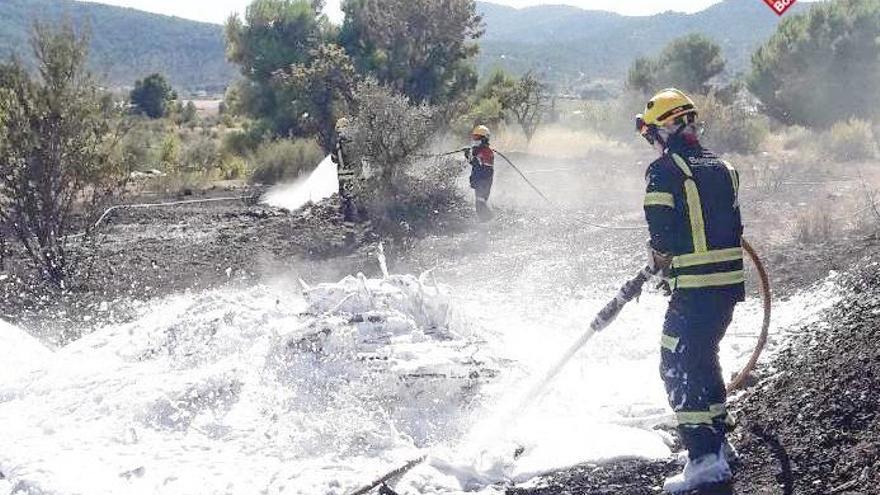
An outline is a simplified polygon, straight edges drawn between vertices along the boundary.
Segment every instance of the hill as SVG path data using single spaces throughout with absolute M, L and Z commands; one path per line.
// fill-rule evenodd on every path
M 486 29 L 477 63 L 482 74 L 497 65 L 519 74 L 533 68 L 563 86 L 582 86 L 585 81 L 604 79 L 622 81 L 631 62 L 636 56 L 656 54 L 671 39 L 692 32 L 706 33 L 720 43 L 729 62 L 729 75 L 746 70 L 753 50 L 773 33 L 779 20 L 761 1 L 726 0 L 701 12 L 690 14 L 669 12 L 651 16 L 636 17 L 566 6 L 548 5 L 519 9 L 478 1 L 478 11 L 484 15 Z M 222 90 L 236 75 L 236 69 L 225 61 L 222 26 L 147 13 L 137 10 L 69 0 L 1 0 L 0 5 L 0 55 L 14 51 L 28 58 L 27 37 L 34 18 L 55 20 L 68 16 L 81 25 L 90 26 L 93 38 L 92 67 L 104 82 L 113 86 L 131 86 L 136 79 L 154 72 L 164 73 L 176 88 Z M 793 12 L 805 10 L 808 6 L 795 4 Z
M 726 0 L 702 11 L 692 14 L 668 12 L 650 16 L 625 16 L 607 12 L 586 10 L 564 6 L 541 6 L 518 9 L 482 2 L 477 7 L 484 17 L 487 28 L 481 43 L 479 66 L 484 71 L 496 65 L 518 73 L 530 69 L 538 70 L 557 82 L 572 82 L 576 80 L 602 78 L 622 80 L 632 61 L 639 56 L 656 54 L 672 39 L 693 32 L 706 34 L 720 44 L 728 61 L 728 76 L 747 70 L 752 52 L 775 31 L 780 19 L 760 1 Z M 786 16 L 807 10 L 810 5 L 796 4 Z
M 0 5 L 0 54 L 4 58 L 11 53 L 16 53 L 27 61 L 31 55 L 28 39 L 33 21 L 37 19 L 54 22 L 68 17 L 81 26 L 86 26 L 92 34 L 91 68 L 104 84 L 120 87 L 133 86 L 135 80 L 155 72 L 164 73 L 175 87 L 193 90 L 221 91 L 236 76 L 236 69 L 226 62 L 222 26 L 153 14 L 131 9 L 67 0 L 1 0 Z

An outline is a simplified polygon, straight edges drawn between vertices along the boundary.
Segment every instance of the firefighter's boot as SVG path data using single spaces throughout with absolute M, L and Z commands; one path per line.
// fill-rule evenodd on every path
M 689 460 L 682 473 L 666 479 L 662 490 L 668 493 L 676 494 L 698 489 L 707 485 L 729 482 L 732 477 L 731 469 L 723 455 L 719 453 L 713 453 Z

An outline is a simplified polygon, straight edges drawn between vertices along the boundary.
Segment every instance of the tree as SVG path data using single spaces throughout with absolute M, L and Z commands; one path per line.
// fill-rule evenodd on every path
M 657 69 L 655 61 L 647 57 L 638 57 L 633 63 L 629 69 L 626 83 L 628 88 L 646 94 L 656 91 L 658 87 L 656 81 L 657 77 L 656 73 Z
M 709 91 L 708 82 L 724 70 L 725 65 L 720 46 L 712 40 L 701 34 L 691 34 L 672 40 L 655 59 L 640 57 L 635 60 L 629 71 L 627 81 L 628 87 L 646 93 L 652 93 L 664 87 L 675 87 L 687 92 L 705 94 Z
M 311 53 L 311 61 L 307 64 L 295 64 L 286 69 L 275 74 L 274 79 L 279 94 L 285 95 L 301 116 L 300 125 L 304 132 L 317 135 L 319 143 L 326 153 L 332 149 L 335 137 L 335 121 L 345 113 L 352 103 L 356 75 L 354 65 L 343 49 L 337 45 L 328 43 L 320 46 Z
M 468 103 L 467 113 L 457 119 L 458 126 L 471 128 L 475 125 L 484 124 L 494 128 L 505 120 L 507 108 L 503 107 L 502 100 L 516 86 L 516 79 L 501 68 L 495 68 L 482 82 Z
M 183 107 L 180 117 L 181 122 L 186 123 L 190 123 L 195 121 L 197 117 L 197 109 L 193 101 L 189 101 Z
M 818 4 L 805 13 L 784 19 L 773 36 L 755 52 L 752 58 L 752 71 L 748 80 L 749 89 L 760 99 L 769 114 L 785 122 L 805 125 L 826 126 L 851 117 L 877 120 L 880 116 L 877 108 L 880 92 L 880 3 L 875 0 L 841 0 Z
M 326 36 L 327 19 L 320 13 L 321 7 L 319 2 L 313 3 L 306 0 L 254 0 L 247 8 L 243 20 L 235 13 L 228 19 L 225 28 L 228 60 L 238 65 L 244 79 L 235 90 L 236 100 L 233 108 L 239 112 L 259 119 L 272 134 L 280 136 L 299 135 L 302 131 L 295 106 L 278 92 L 273 80 L 276 73 L 295 65 L 309 64 L 313 53 L 319 47 Z
M 174 92 L 164 77 L 160 74 L 152 74 L 144 79 L 136 81 L 134 89 L 130 92 L 130 98 L 137 111 L 154 119 L 163 117 L 167 115 L 169 109 L 169 105 L 176 97 Z
M 369 166 L 369 174 L 356 181 L 355 188 L 359 215 L 364 215 L 370 219 L 373 231 L 392 236 L 402 235 L 407 238 L 436 229 L 439 216 L 461 204 L 460 189 L 457 185 L 462 168 L 455 163 L 461 158 L 443 157 L 433 160 L 418 159 L 418 154 L 435 134 L 442 117 L 437 107 L 425 103 L 415 104 L 408 98 L 368 78 L 357 85 L 354 95 L 354 115 L 348 128 L 352 142 L 347 161 L 357 167 Z
M 541 124 L 547 109 L 548 97 L 546 85 L 540 81 L 534 73 L 529 71 L 520 78 L 511 89 L 505 92 L 501 98 L 502 106 L 512 114 L 522 129 L 529 143 L 530 143 L 537 129 Z
M 408 97 L 396 93 L 371 79 L 358 85 L 354 94 L 354 104 L 357 111 L 352 121 L 353 135 L 353 145 L 349 147 L 357 156 L 353 163 L 369 163 L 375 170 L 368 180 L 361 182 L 362 194 L 380 198 L 389 198 L 406 189 L 404 177 L 411 158 L 428 140 L 435 129 L 435 109 L 425 103 L 413 104 Z
M 344 0 L 342 7 L 345 17 L 339 40 L 354 60 L 359 72 L 375 77 L 381 83 L 419 103 L 441 104 L 461 98 L 474 89 L 477 80 L 472 61 L 479 48 L 474 41 L 482 35 L 481 17 L 476 14 L 475 0 Z
M 0 222 L 12 228 L 14 236 L 22 245 L 48 281 L 62 289 L 70 273 L 66 242 L 74 213 L 83 216 L 88 226 L 94 221 L 94 214 L 111 198 L 123 188 L 127 170 L 122 162 L 113 157 L 120 133 L 113 133 L 113 115 L 102 111 L 101 95 L 86 70 L 88 38 L 77 34 L 70 23 L 53 29 L 37 23 L 31 40 L 37 66 L 37 77 L 32 78 L 21 64 L 14 59 L 0 67 L 0 105 L 6 112 L 0 132 Z

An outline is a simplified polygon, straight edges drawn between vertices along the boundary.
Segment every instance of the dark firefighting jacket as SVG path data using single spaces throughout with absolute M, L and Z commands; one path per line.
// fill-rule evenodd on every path
M 670 272 L 670 287 L 674 290 L 714 290 L 727 292 L 738 300 L 744 298 L 743 251 L 740 243 L 743 230 L 738 199 L 739 175 L 732 166 L 697 143 L 670 146 L 662 157 L 650 164 L 646 174 L 647 185 L 644 206 L 646 218 L 649 227 L 651 248 L 673 257 Z
M 491 180 L 494 174 L 494 153 L 490 146 L 486 144 L 481 144 L 471 148 L 468 154 L 469 159 L 472 169 L 470 179 L 471 187 L 476 188 L 479 183 Z

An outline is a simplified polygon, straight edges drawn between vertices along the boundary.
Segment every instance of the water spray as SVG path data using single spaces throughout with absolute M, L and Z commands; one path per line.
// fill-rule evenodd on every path
M 547 371 L 542 379 L 534 385 L 523 397 L 518 407 L 513 409 L 510 415 L 497 423 L 501 425 L 507 425 L 542 396 L 548 385 L 559 373 L 579 350 L 597 333 L 608 327 L 616 318 L 625 305 L 640 294 L 643 285 L 656 273 L 646 266 L 639 271 L 637 275 L 623 285 L 613 299 L 607 303 L 592 321 L 587 331 L 577 339 L 551 369 Z M 403 475 L 411 469 L 425 461 L 429 456 L 423 455 L 410 461 L 356 490 L 349 493 L 349 495 L 363 495 L 378 487 L 383 494 L 395 494 L 392 490 L 387 487 L 387 483 Z
M 627 303 L 638 297 L 643 287 L 656 273 L 650 267 L 645 266 L 619 289 L 617 293 L 599 312 L 592 321 L 588 329 L 575 341 L 555 364 L 523 396 L 516 408 L 511 409 L 507 416 L 496 423 L 508 427 L 520 415 L 539 400 L 553 380 L 584 345 L 613 322 Z M 771 291 L 767 272 L 757 253 L 747 240 L 742 238 L 742 245 L 745 252 L 754 264 L 759 276 L 763 305 L 763 318 L 761 331 L 757 344 L 748 361 L 727 386 L 727 391 L 732 392 L 742 387 L 753 370 L 766 344 L 768 337 L 771 312 Z M 414 459 L 382 476 L 369 484 L 349 493 L 349 495 L 365 495 L 379 486 L 381 495 L 395 495 L 394 491 L 387 487 L 387 484 L 404 475 L 411 469 L 429 459 L 427 454 Z M 653 419 L 661 422 L 669 415 L 662 415 Z M 514 459 L 523 452 L 519 451 L 514 455 Z
M 496 153 L 504 159 L 522 178 L 539 196 L 552 206 L 552 202 L 529 180 L 521 170 L 517 167 L 502 153 L 495 149 L 491 150 Z

